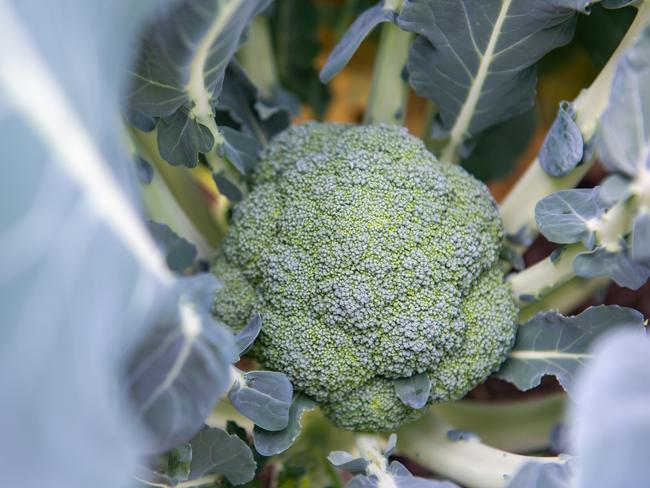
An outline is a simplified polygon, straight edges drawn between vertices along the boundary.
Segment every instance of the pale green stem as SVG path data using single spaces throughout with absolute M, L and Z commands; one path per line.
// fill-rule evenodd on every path
M 163 488 L 191 488 L 216 483 L 222 479 L 222 476 L 212 475 L 210 476 L 206 476 L 190 480 L 180 482 L 176 484 L 170 485 L 163 483 L 154 482 L 139 478 L 136 477 L 136 480 L 145 484 L 149 486 Z
M 541 299 L 530 304 L 522 307 L 519 314 L 519 322 L 524 323 L 534 316 L 535 314 L 549 310 L 556 310 L 565 315 L 569 314 L 599 291 L 604 289 L 609 285 L 610 280 L 606 278 L 596 278 L 588 279 L 575 277 L 545 296 Z
M 551 395 L 529 398 L 522 400 L 493 402 L 489 403 L 467 400 L 431 405 L 426 415 L 432 415 L 460 430 L 476 433 L 483 442 L 493 447 L 519 453 L 538 451 L 548 448 L 550 439 L 549 432 L 562 421 L 566 400 L 564 392 Z
M 398 447 L 400 452 L 444 478 L 454 481 L 468 488 L 504 488 L 523 465 L 529 462 L 563 464 L 565 460 L 558 457 L 547 457 L 527 456 L 515 454 L 488 446 L 475 437 L 464 440 L 451 440 L 447 434 L 453 428 L 433 415 L 427 415 L 421 420 L 408 425 L 401 429 L 398 438 Z
M 579 253 L 587 251 L 583 244 L 579 242 L 567 246 L 562 249 L 559 256 L 549 257 L 518 273 L 511 274 L 508 278 L 515 298 L 521 306 L 537 301 L 568 282 L 576 276 L 573 267 L 573 260 Z M 634 215 L 637 208 L 638 198 L 634 197 L 630 199 L 619 202 L 600 218 L 592 220 L 592 228 L 596 236 L 596 242 L 610 252 L 620 251 L 621 240 L 627 236 L 631 230 Z
M 278 78 L 277 71 L 274 60 L 274 55 L 268 18 L 264 16 L 258 16 L 249 24 L 248 38 L 237 53 L 239 59 L 246 72 L 259 91 L 262 96 L 267 99 L 273 97 L 275 88 L 278 86 Z
M 152 219 L 168 225 L 177 233 L 198 246 L 200 253 L 209 256 L 218 245 L 226 230 L 220 226 L 192 178 L 187 168 L 181 167 L 174 167 L 161 158 L 158 148 L 156 131 L 144 132 L 129 126 L 129 134 L 136 151 L 149 163 L 153 166 L 155 173 L 154 180 L 148 185 L 142 185 L 147 210 Z
M 547 174 L 536 159 L 507 195 L 499 207 L 507 235 L 515 235 L 523 230 L 529 235 L 537 234 L 534 216 L 534 208 L 539 200 L 559 190 L 575 187 L 591 167 L 594 161 L 586 161 L 567 175 L 557 178 Z M 616 50 L 590 87 L 582 91 L 573 104 L 576 114 L 576 123 L 586 143 L 592 139 L 597 128 L 598 121 L 608 102 L 611 85 L 616 68 L 623 52 L 634 43 L 644 28 L 650 21 L 650 2 L 644 2 L 639 7 L 636 17 Z
M 214 144 L 210 151 L 204 155 L 213 172 L 224 177 L 237 187 L 242 196 L 246 195 L 248 190 L 245 182 L 240 174 L 229 162 L 219 155 L 219 148 L 224 143 L 224 139 L 218 128 L 214 118 L 213 107 L 213 94 L 205 84 L 206 65 L 214 43 L 227 26 L 239 7 L 243 4 L 244 0 L 231 0 L 221 5 L 219 12 L 200 41 L 191 62 L 189 72 L 189 78 L 186 89 L 192 102 L 192 108 L 189 115 L 209 129 L 214 139 Z
M 402 125 L 405 119 L 406 106 L 408 98 L 408 85 L 402 77 L 402 72 L 407 60 L 412 34 L 404 31 L 391 23 L 386 23 L 382 26 L 381 37 L 375 63 L 369 98 L 364 117 L 364 124 L 377 124 L 381 123 Z
M 512 288 L 513 294 L 520 306 L 524 306 L 528 303 L 538 300 L 552 291 L 565 284 L 575 276 L 572 263 L 574 258 L 586 248 L 580 243 L 576 243 L 565 247 L 561 250 L 561 254 L 553 259 L 549 257 L 522 271 L 511 275 L 508 280 Z
M 388 463 L 382 452 L 379 439 L 376 435 L 366 434 L 356 434 L 355 440 L 360 456 L 370 462 L 367 471 L 369 475 L 374 475 L 377 479 L 377 488 L 398 488 L 396 483 L 392 476 L 388 473 Z

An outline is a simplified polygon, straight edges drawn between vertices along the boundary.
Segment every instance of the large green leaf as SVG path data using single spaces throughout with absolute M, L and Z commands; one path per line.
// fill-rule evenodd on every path
M 214 113 L 221 91 L 226 68 L 238 48 L 244 31 L 251 19 L 268 5 L 271 0 L 179 0 L 170 11 L 161 11 L 153 21 L 143 38 L 141 52 L 138 61 L 130 72 L 131 83 L 126 102 L 131 122 L 141 130 L 150 131 L 159 118 L 158 142 L 163 158 L 173 164 L 180 164 L 191 167 L 196 165 L 198 156 L 223 143 L 223 139 L 214 121 Z
M 86 488 L 90 486 L 112 488 L 127 486 L 140 450 L 132 427 L 127 425 L 115 390 L 123 341 L 146 328 L 150 314 L 173 280 L 140 218 L 134 200 L 135 177 L 130 157 L 124 152 L 118 107 L 124 69 L 132 51 L 134 34 L 153 2 L 78 0 L 43 2 L 39 0 L 0 0 L 0 165 L 3 170 L 0 187 L 3 202 L 0 208 L 0 321 L 4 335 L 0 349 L 0 433 L 0 446 L 3 482 L 6 486 Z
M 578 488 L 638 487 L 647 486 L 650 479 L 650 465 L 647 461 L 647 453 L 650 448 L 650 424 L 646 408 L 650 402 L 650 342 L 645 334 L 621 331 L 601 342 L 594 350 L 595 357 L 590 366 L 584 373 L 576 390 L 576 402 L 572 404 L 569 414 L 573 447 L 578 458 L 578 483 L 572 485 Z
M 553 0 L 411 0 L 404 3 L 397 22 L 403 29 L 419 34 L 412 46 L 408 64 L 410 82 L 418 94 L 434 101 L 440 110 L 440 121 L 444 130 L 448 131 L 450 140 L 442 152 L 442 159 L 451 160 L 464 140 L 495 124 L 532 108 L 534 100 L 536 79 L 536 62 L 547 52 L 570 41 L 573 35 L 576 10 L 586 8 L 588 1 Z
M 641 333 L 644 325 L 644 316 L 634 309 L 615 306 L 599 306 L 590 308 L 575 317 L 564 317 L 556 311 L 543 312 L 536 315 L 519 329 L 514 346 L 506 361 L 496 375 L 512 383 L 520 389 L 525 391 L 538 385 L 543 375 L 555 375 L 564 388 L 571 393 L 576 373 L 580 367 L 591 357 L 591 346 L 595 339 L 607 332 L 619 329 L 636 329 Z

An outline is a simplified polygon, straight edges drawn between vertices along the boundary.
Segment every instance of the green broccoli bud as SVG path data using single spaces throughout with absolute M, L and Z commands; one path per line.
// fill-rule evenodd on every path
M 437 162 L 422 142 L 400 127 L 308 123 L 292 127 L 276 137 L 266 149 L 254 174 L 251 194 L 234 209 L 232 225 L 212 270 L 225 285 L 216 295 L 213 314 L 235 329 L 242 328 L 254 312 L 261 313 L 264 327 L 252 352 L 265 367 L 286 373 L 296 389 L 314 397 L 337 426 L 355 430 L 388 431 L 421 414 L 398 400 L 392 380 L 426 372 L 432 381 L 431 402 L 458 399 L 492 373 L 504 359 L 514 340 L 517 310 L 498 263 L 504 233 L 498 211 L 487 188 L 458 166 Z

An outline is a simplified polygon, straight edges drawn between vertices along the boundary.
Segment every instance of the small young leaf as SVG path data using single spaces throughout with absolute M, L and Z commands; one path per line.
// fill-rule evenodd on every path
M 426 405 L 431 391 L 431 381 L 426 373 L 421 373 L 408 378 L 402 378 L 393 380 L 397 397 L 405 404 L 415 409 L 421 409 Z
M 152 166 L 149 162 L 139 156 L 135 158 L 136 173 L 140 182 L 144 184 L 149 184 L 153 179 L 154 175 L 154 171 Z
M 382 454 L 383 454 L 384 457 L 388 459 L 393 453 L 396 448 L 397 440 L 397 436 L 394 432 L 389 436 L 386 447 Z
M 363 12 L 353 23 L 339 42 L 332 51 L 325 65 L 320 72 L 320 79 L 323 83 L 327 83 L 339 72 L 343 69 L 350 59 L 361 43 L 374 28 L 378 25 L 385 22 L 391 22 L 396 23 L 397 13 L 392 9 L 385 6 L 385 1 L 381 0 L 379 3 Z
M 638 212 L 634 219 L 632 233 L 630 252 L 631 259 L 636 262 L 646 263 L 650 263 L 650 212 L 643 210 Z
M 241 131 L 257 140 L 259 147 L 267 144 L 271 137 L 285 129 L 289 124 L 292 117 L 288 106 L 272 106 L 270 111 L 267 107 L 266 113 L 260 113 L 259 107 L 263 104 L 268 106 L 269 101 L 262 102 L 259 92 L 238 63 L 233 59 L 226 70 L 222 91 L 217 108 L 221 111 L 226 111 L 236 123 Z M 221 126 L 222 133 L 225 128 Z
M 242 175 L 246 175 L 250 173 L 254 167 L 262 147 L 256 138 L 236 130 L 229 127 L 221 127 L 220 130 L 225 139 L 224 143 L 221 147 L 222 153 L 237 169 Z
M 349 471 L 354 474 L 361 473 L 365 473 L 367 468 L 370 463 L 369 461 L 363 458 L 353 456 L 349 453 L 345 451 L 332 451 L 327 457 L 331 464 L 337 468 Z
M 165 254 L 167 264 L 171 270 L 180 274 L 193 264 L 197 256 L 197 250 L 195 246 L 185 239 L 177 235 L 169 226 L 149 220 L 147 226 L 154 239 L 163 253 Z
M 591 357 L 590 349 L 594 340 L 604 333 L 617 329 L 637 329 L 642 332 L 644 325 L 644 316 L 634 309 L 616 306 L 597 306 L 588 309 L 577 316 L 566 317 L 555 311 L 543 312 L 536 315 L 520 327 L 512 350 L 496 376 L 512 383 L 523 392 L 538 385 L 544 375 L 554 374 L 567 392 L 572 393 L 574 378 L 579 367 Z
M 208 127 L 201 124 L 195 119 L 189 117 L 185 110 L 180 110 L 169 116 L 159 120 L 157 134 L 157 138 L 160 155 L 170 164 L 176 166 L 196 167 L 198 163 L 198 154 L 208 152 L 214 144 L 214 139 Z
M 237 202 L 241 200 L 243 196 L 239 188 L 228 179 L 227 179 L 222 171 L 218 173 L 213 173 L 213 179 L 220 193 L 228 198 L 231 202 Z
M 257 312 L 244 328 L 235 335 L 235 342 L 239 350 L 240 356 L 246 352 L 252 345 L 260 333 L 262 326 L 262 320 L 260 314 Z
M 269 456 L 280 453 L 288 449 L 298 436 L 301 429 L 301 418 L 304 412 L 309 410 L 313 410 L 317 405 L 315 401 L 302 393 L 297 393 L 294 397 L 289 412 L 289 422 L 287 427 L 280 431 L 268 431 L 255 426 L 253 433 L 254 443 L 256 450 L 261 454 L 265 456 Z
M 392 481 L 397 488 L 460 488 L 456 484 L 449 481 L 442 481 L 427 479 L 415 476 L 410 473 L 406 467 L 397 461 L 392 461 L 387 471 L 392 477 Z
M 476 440 L 480 440 L 479 436 L 472 432 L 465 431 L 458 429 L 453 429 L 448 431 L 446 435 L 448 439 L 455 442 L 458 441 Z
M 592 251 L 580 253 L 574 259 L 572 264 L 574 270 L 579 277 L 590 278 L 606 276 L 614 280 L 618 285 L 635 290 L 644 285 L 650 276 L 650 263 L 642 263 L 633 261 L 628 255 L 628 250 L 625 248 L 617 252 L 612 252 L 608 251 L 602 247 L 598 247 Z
M 379 488 L 377 477 L 373 476 L 357 475 L 351 479 L 345 486 L 345 488 Z
M 598 188 L 598 196 L 600 200 L 609 206 L 613 205 L 618 202 L 627 199 L 632 193 L 631 185 L 629 179 L 619 174 L 613 174 L 608 176 L 603 180 Z
M 210 475 L 223 475 L 231 484 L 238 485 L 251 481 L 255 475 L 256 465 L 252 452 L 245 442 L 235 435 L 231 435 L 222 429 L 205 427 L 191 440 L 192 452 L 192 459 L 189 479 L 195 479 Z
M 552 194 L 539 201 L 535 208 L 535 218 L 541 233 L 550 241 L 563 244 L 568 244 L 580 241 L 585 242 L 593 232 L 589 225 L 589 220 L 600 218 L 608 207 L 599 199 L 598 188 L 592 189 L 577 189 L 563 190 Z
M 574 121 L 575 113 L 570 103 L 566 102 L 561 102 L 556 118 L 547 134 L 539 153 L 539 162 L 542 167 L 549 175 L 557 177 L 565 175 L 578 165 L 582 159 L 583 155 L 583 138 L 579 129 Z
M 237 411 L 251 420 L 260 428 L 270 431 L 279 431 L 285 429 L 289 422 L 289 412 L 293 391 L 292 386 L 287 377 L 283 373 L 268 371 L 252 371 L 244 374 L 245 385 L 238 381 L 232 386 L 228 394 L 230 400 Z

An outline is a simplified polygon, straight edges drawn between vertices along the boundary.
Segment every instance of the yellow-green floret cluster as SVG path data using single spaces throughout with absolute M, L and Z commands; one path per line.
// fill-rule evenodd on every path
M 427 372 L 432 383 L 430 402 L 457 399 L 486 378 L 503 361 L 514 339 L 517 310 L 498 264 L 503 232 L 496 206 L 486 187 L 456 165 L 438 163 L 422 143 L 401 127 L 309 123 L 289 128 L 268 145 L 256 170 L 250 195 L 234 209 L 232 225 L 212 270 L 225 285 L 216 296 L 213 313 L 233 328 L 242 328 L 254 312 L 260 312 L 264 324 L 253 353 L 266 368 L 287 373 L 295 388 L 317 399 L 327 416 L 343 428 L 368 431 L 390 431 L 421 413 L 398 400 L 392 380 Z

